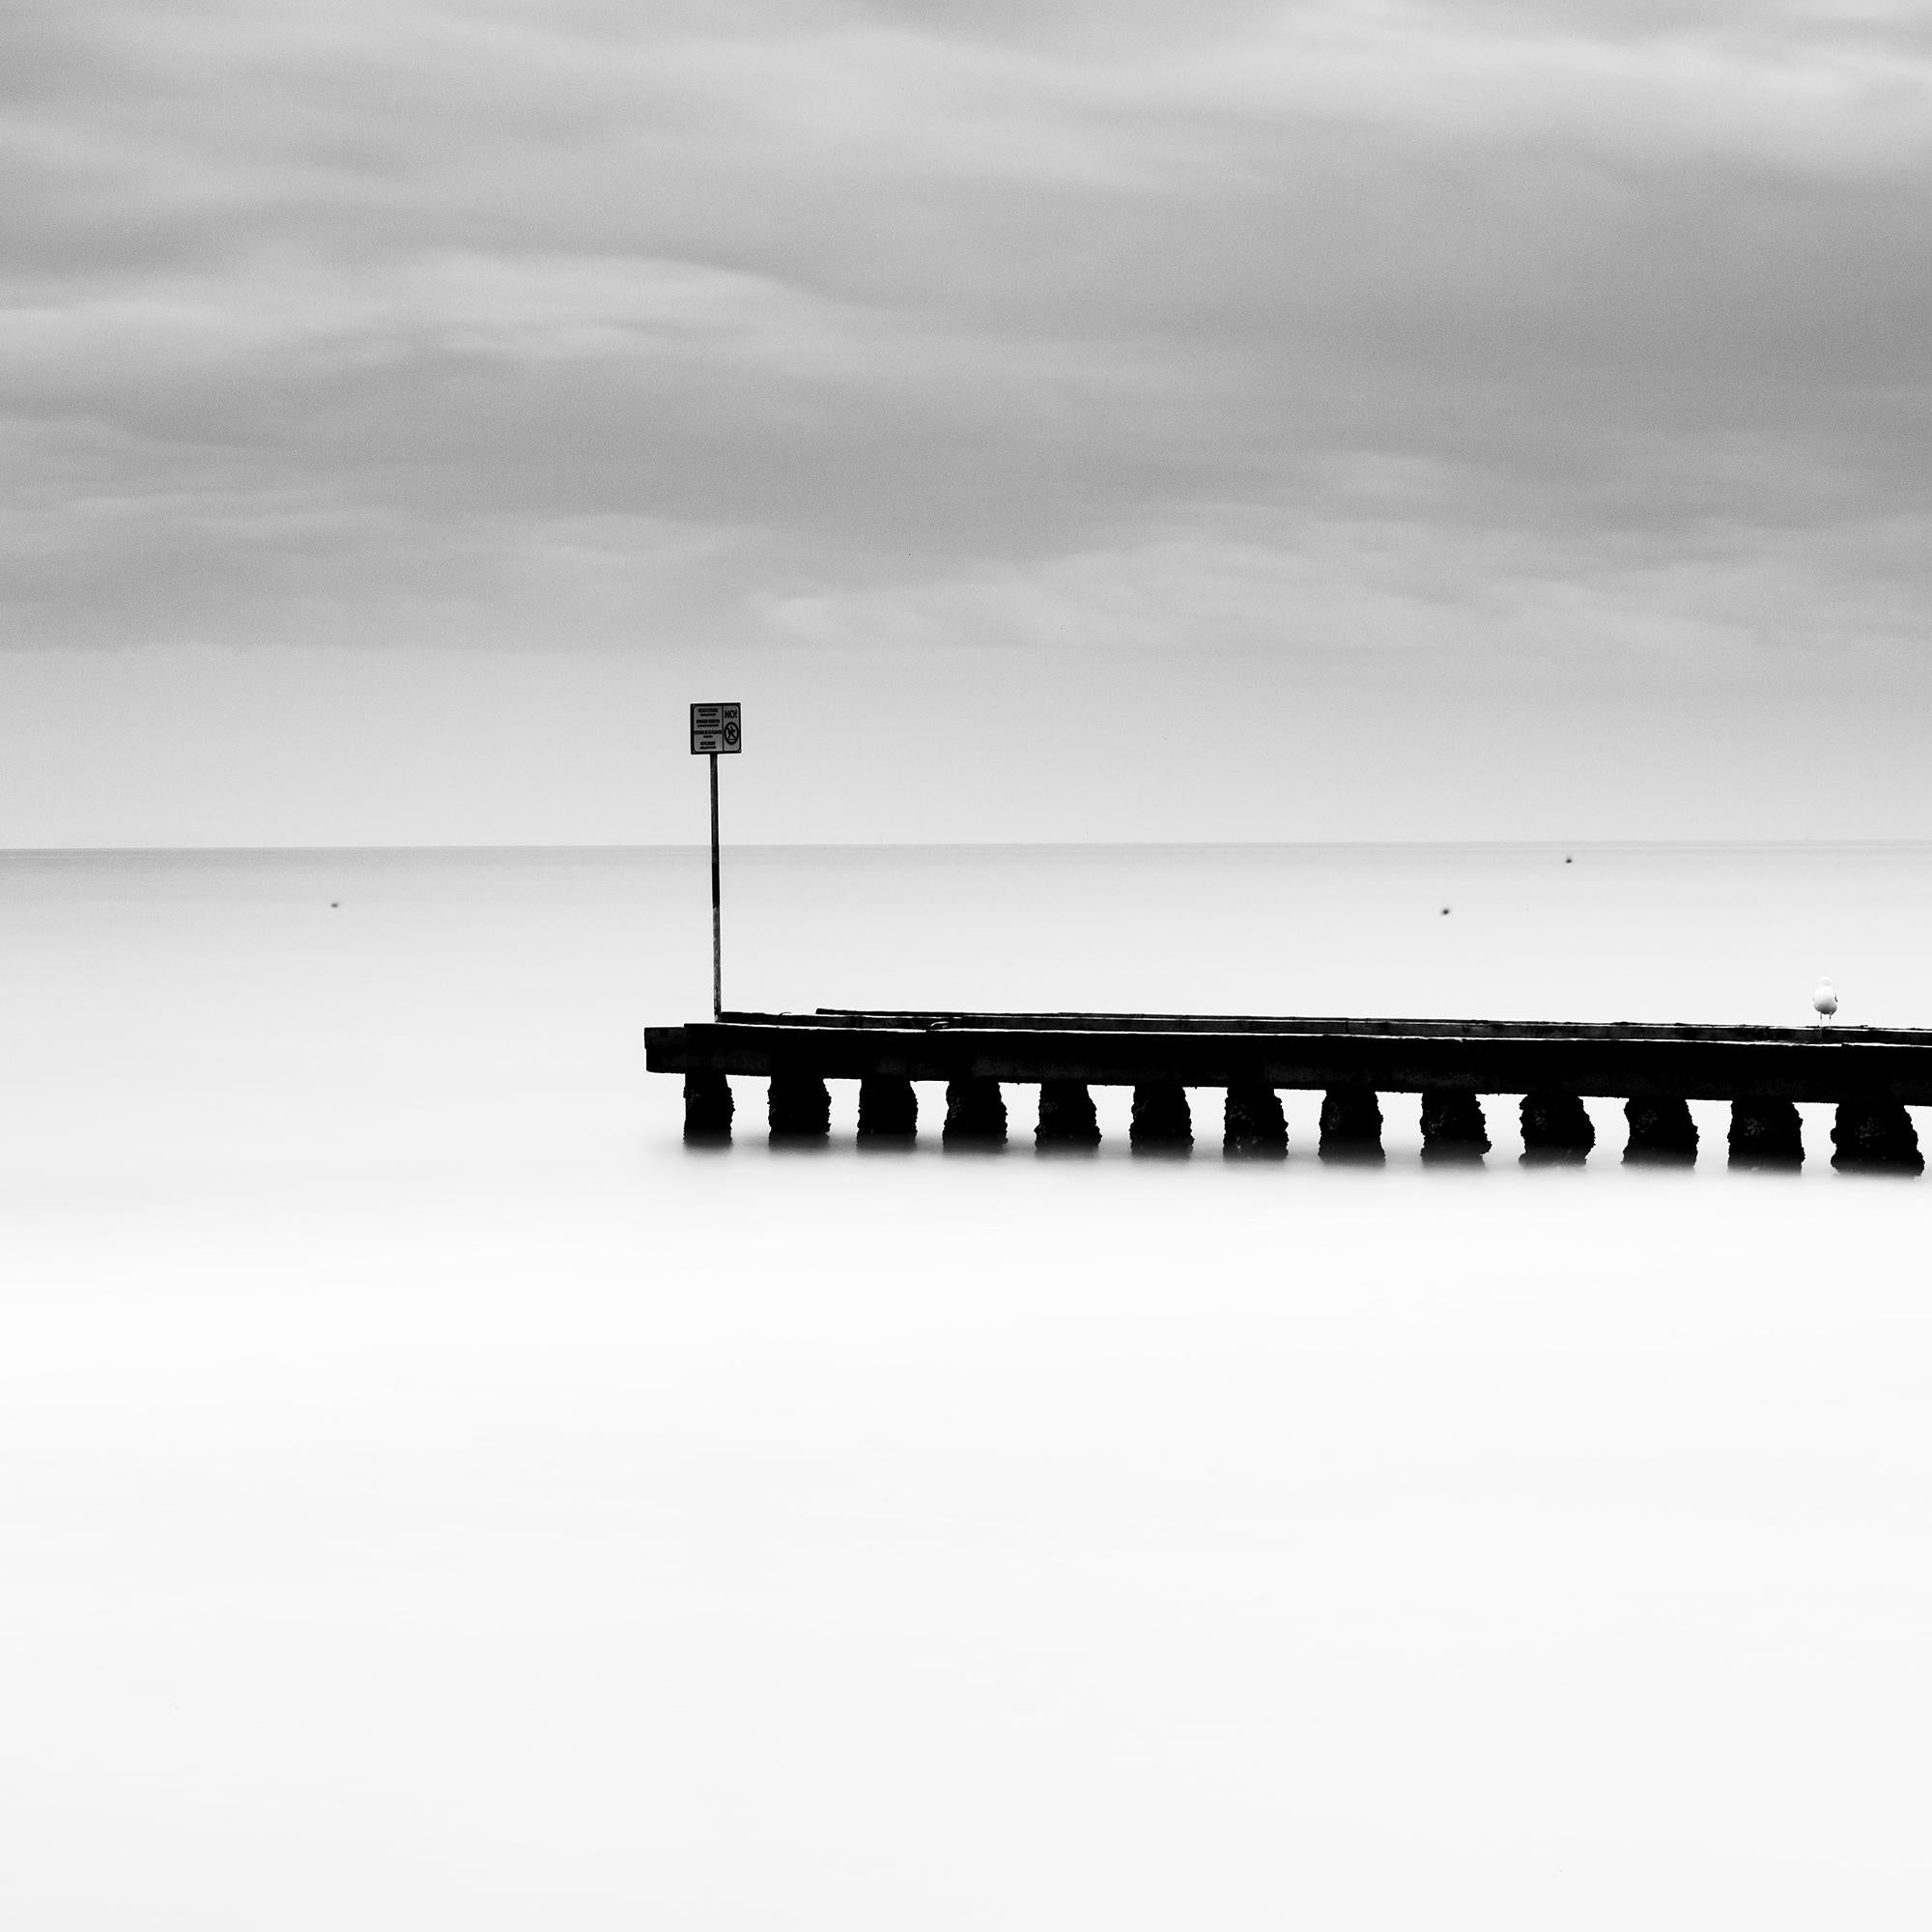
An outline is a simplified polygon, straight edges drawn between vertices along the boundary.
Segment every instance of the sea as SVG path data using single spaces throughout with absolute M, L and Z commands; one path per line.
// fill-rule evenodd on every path
M 1729 1172 L 1722 1107 L 1694 1105 L 1704 1153 L 1690 1170 L 1623 1167 L 1621 1108 L 1594 1100 L 1598 1150 L 1581 1170 L 1521 1167 L 1513 1100 L 1488 1101 L 1493 1151 L 1476 1170 L 1421 1164 L 1414 1096 L 1388 1095 L 1385 1167 L 1321 1164 L 1314 1094 L 1289 1094 L 1286 1162 L 1225 1162 L 1215 1094 L 1198 1094 L 1192 1159 L 1134 1158 L 1123 1092 L 1097 1092 L 1104 1144 L 1092 1159 L 1038 1158 L 1023 1089 L 1004 1154 L 943 1153 L 932 1087 L 913 1151 L 858 1151 L 847 1086 L 822 1151 L 768 1147 L 758 1083 L 740 1082 L 734 1145 L 686 1150 L 678 1080 L 646 1073 L 642 1029 L 709 1014 L 708 865 L 698 849 L 9 854 L 0 866 L 0 1922 L 31 1932 L 341 1932 L 341 1927 L 1022 1932 L 1922 1928 L 1932 1907 L 1932 1182 L 1833 1173 L 1827 1109 L 1807 1108 L 1801 1174 Z M 1815 845 L 727 849 L 723 867 L 725 1005 L 760 1010 L 846 1006 L 1809 1023 L 1818 976 L 1835 980 L 1844 1022 L 1932 1027 L 1932 847 Z

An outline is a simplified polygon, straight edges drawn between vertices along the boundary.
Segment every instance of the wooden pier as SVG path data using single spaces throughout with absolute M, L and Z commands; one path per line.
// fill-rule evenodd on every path
M 1581 1098 L 1622 1098 L 1632 1134 L 1627 1153 L 1690 1158 L 1697 1147 L 1686 1101 L 1730 1101 L 1732 1158 L 1785 1165 L 1803 1157 L 1794 1102 L 1833 1103 L 1837 1164 L 1914 1169 L 1923 1166 L 1906 1106 L 1932 1105 L 1932 1031 L 1845 1027 L 1792 1028 L 1391 1019 L 819 1009 L 807 1014 L 723 1012 L 715 1022 L 645 1030 L 649 1070 L 686 1076 L 687 1131 L 697 1139 L 730 1132 L 730 1076 L 767 1079 L 774 1134 L 823 1134 L 828 1079 L 861 1082 L 861 1136 L 905 1139 L 918 1131 L 913 1081 L 948 1083 L 948 1142 L 1004 1138 L 1003 1083 L 1041 1087 L 1041 1142 L 1096 1140 L 1088 1088 L 1119 1085 L 1135 1089 L 1135 1147 L 1183 1146 L 1193 1139 L 1188 1090 L 1225 1089 L 1228 1151 L 1271 1151 L 1283 1089 L 1323 1092 L 1323 1153 L 1379 1148 L 1378 1093 L 1422 1094 L 1425 1154 L 1487 1150 L 1481 1095 L 1520 1095 L 1525 1153 L 1581 1157 L 1595 1139 Z

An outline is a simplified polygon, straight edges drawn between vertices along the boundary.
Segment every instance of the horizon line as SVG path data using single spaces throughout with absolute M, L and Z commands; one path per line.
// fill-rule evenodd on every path
M 1683 838 L 1480 838 L 1142 839 L 825 840 L 747 840 L 724 845 L 726 852 L 830 851 L 1144 851 L 1477 849 L 1580 851 L 1731 849 L 1812 849 L 1819 850 L 1932 848 L 1932 838 L 1752 838 L 1689 837 Z M 0 845 L 0 862 L 31 858 L 240 857 L 603 855 L 685 852 L 708 853 L 707 840 L 589 841 L 127 845 Z

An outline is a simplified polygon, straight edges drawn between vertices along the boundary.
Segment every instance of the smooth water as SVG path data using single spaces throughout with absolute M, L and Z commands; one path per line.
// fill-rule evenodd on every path
M 1099 1157 L 1037 1159 L 1023 1093 L 1004 1156 L 856 1152 L 846 1090 L 825 1152 L 768 1151 L 749 1082 L 729 1152 L 684 1151 L 677 1082 L 643 1073 L 642 1023 L 703 1017 L 710 988 L 704 856 L 684 853 L 24 856 L 0 860 L 0 1918 L 40 1928 L 680 1927 L 1918 1927 L 1931 1908 L 1932 1315 L 1928 1183 L 1834 1177 L 1819 1109 L 1802 1177 L 1729 1175 L 1717 1107 L 1694 1172 L 1622 1171 L 1614 1104 L 1584 1171 L 1521 1170 L 1507 1102 L 1481 1172 L 1422 1168 L 1412 1098 L 1390 1097 L 1387 1168 L 1336 1170 L 1311 1157 L 1317 1095 L 1292 1095 L 1286 1165 L 1224 1164 L 1208 1098 L 1191 1162 L 1127 1156 L 1124 1094 L 1102 1094 Z M 728 853 L 726 999 L 747 1008 L 849 1004 L 1803 1021 L 1819 972 L 1837 979 L 1845 1021 L 1932 1026 L 1932 850 L 1221 849 Z

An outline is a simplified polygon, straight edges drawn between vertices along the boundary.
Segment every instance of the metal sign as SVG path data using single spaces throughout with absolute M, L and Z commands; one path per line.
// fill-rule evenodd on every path
M 694 703 L 690 705 L 691 750 L 693 754 L 738 753 L 742 749 L 741 704 L 733 703 Z

